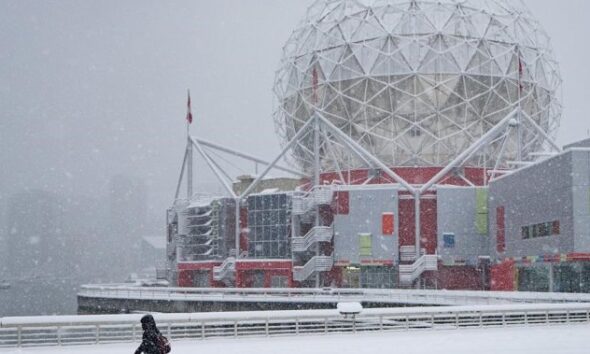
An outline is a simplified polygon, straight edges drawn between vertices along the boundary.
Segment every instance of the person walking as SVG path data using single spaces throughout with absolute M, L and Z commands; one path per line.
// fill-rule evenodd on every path
M 135 352 L 135 354 L 165 354 L 170 352 L 170 346 L 167 339 L 161 334 L 156 325 L 156 323 L 152 315 L 148 314 L 141 318 L 141 322 L 143 331 L 142 342 Z

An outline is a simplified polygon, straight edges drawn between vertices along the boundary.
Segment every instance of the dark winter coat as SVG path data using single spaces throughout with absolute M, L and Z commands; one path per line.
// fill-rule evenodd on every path
M 157 328 L 153 316 L 149 315 L 146 315 L 142 317 L 141 321 L 143 332 L 142 342 L 135 352 L 135 354 L 161 354 L 158 345 L 158 337 L 160 336 L 160 332 Z

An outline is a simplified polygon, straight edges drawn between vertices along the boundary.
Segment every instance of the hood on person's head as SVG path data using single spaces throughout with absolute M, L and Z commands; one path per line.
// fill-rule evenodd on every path
M 152 315 L 148 314 L 146 315 L 144 315 L 141 319 L 142 328 L 145 330 L 149 328 L 155 329 L 156 328 L 156 324 L 154 319 Z

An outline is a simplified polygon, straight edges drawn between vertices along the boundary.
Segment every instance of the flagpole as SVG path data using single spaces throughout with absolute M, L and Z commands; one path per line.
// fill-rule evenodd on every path
M 521 103 L 522 97 L 522 92 L 523 88 L 522 79 L 524 70 L 519 46 L 517 46 L 518 66 L 518 107 L 519 109 L 517 117 L 518 117 L 517 136 L 517 147 L 518 145 L 517 154 L 517 159 L 519 162 L 522 161 L 523 156 L 522 155 L 522 101 Z
M 192 122 L 191 101 L 190 94 L 190 90 L 187 90 L 187 115 L 186 119 L 187 129 L 187 175 L 187 199 L 190 201 L 193 195 L 193 149 L 192 144 L 190 138 L 190 126 Z

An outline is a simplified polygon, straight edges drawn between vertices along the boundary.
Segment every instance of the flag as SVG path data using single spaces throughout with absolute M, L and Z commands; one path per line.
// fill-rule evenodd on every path
M 522 81 L 524 74 L 524 68 L 522 60 L 520 56 L 520 54 L 518 58 L 519 77 L 519 85 L 520 93 L 522 93 L 524 87 L 522 83 Z
M 192 124 L 193 119 L 191 106 L 191 102 L 190 91 L 188 92 L 187 109 L 187 114 L 186 119 L 188 123 L 188 124 Z

